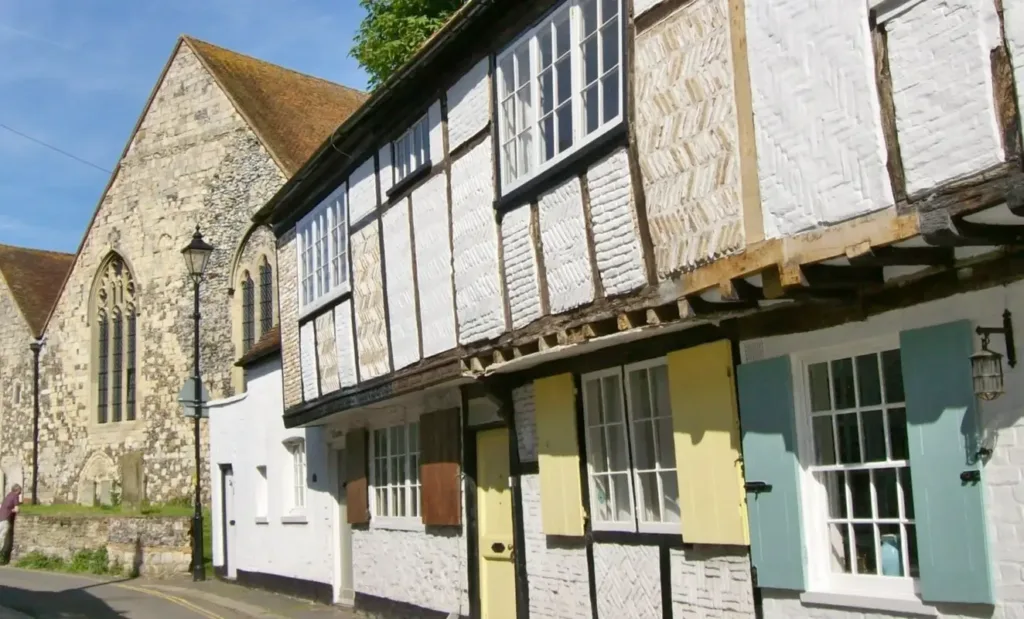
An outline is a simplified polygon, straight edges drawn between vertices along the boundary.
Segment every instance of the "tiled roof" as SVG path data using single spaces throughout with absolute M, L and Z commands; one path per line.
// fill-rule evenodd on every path
M 360 107 L 368 97 L 366 93 L 294 71 L 186 36 L 184 40 L 197 55 L 221 86 L 288 176 L 294 174 L 341 123 Z
M 47 317 L 56 301 L 65 278 L 75 260 L 75 255 L 48 251 L 0 245 L 0 272 L 7 284 L 15 301 L 20 309 L 35 337 L 41 336 Z
M 239 367 L 245 367 L 265 358 L 280 350 L 280 333 L 279 326 L 276 325 L 268 331 L 234 364 Z

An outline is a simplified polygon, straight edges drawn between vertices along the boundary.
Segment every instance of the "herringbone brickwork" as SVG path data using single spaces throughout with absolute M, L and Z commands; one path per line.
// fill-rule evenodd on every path
M 637 139 L 650 228 L 659 277 L 689 269 L 742 248 L 744 241 L 740 187 L 737 126 L 727 0 L 696 0 L 636 37 L 636 81 Z
M 389 371 L 388 346 L 383 294 L 381 260 L 378 225 L 374 221 L 351 236 L 354 273 L 354 292 L 359 371 L 360 381 L 383 375 Z
M 333 317 L 333 312 L 325 312 L 315 319 L 317 350 L 317 356 L 321 395 L 335 391 L 340 387 L 339 378 L 335 332 Z

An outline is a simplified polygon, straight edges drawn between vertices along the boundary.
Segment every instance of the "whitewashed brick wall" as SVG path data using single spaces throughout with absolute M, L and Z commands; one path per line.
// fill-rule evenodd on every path
M 394 184 L 394 171 L 392 165 L 392 146 L 390 142 L 380 148 L 378 155 L 379 177 L 379 181 L 381 196 L 385 197 Z
M 512 396 L 518 443 L 519 454 L 521 462 L 537 462 L 537 447 L 534 392 L 533 383 L 528 383 L 513 390 Z
M 1024 109 L 1024 0 L 1003 0 L 1004 12 L 1004 27 L 1007 44 L 1014 70 L 1015 82 L 1017 86 L 1018 109 Z M 1022 139 L 1024 139 L 1024 124 L 1021 125 Z
M 568 542 L 555 541 L 544 535 L 541 529 L 540 483 L 539 475 L 525 475 L 521 478 L 527 566 L 529 587 L 530 617 L 534 619 L 591 619 L 592 615 L 589 593 L 589 582 L 586 552 L 583 540 Z
M 443 132 L 442 113 L 440 101 L 435 101 L 429 108 L 428 113 L 430 128 L 429 127 L 430 156 L 432 163 L 441 163 L 444 157 Z
M 995 165 L 1004 159 L 994 103 L 989 51 L 998 45 L 1000 34 L 994 0 L 942 0 L 917 3 L 886 23 L 898 137 L 908 190 L 911 194 Z
M 309 400 L 319 397 L 319 391 L 317 377 L 315 324 L 311 321 L 304 324 L 300 330 L 300 353 L 301 369 L 302 391 L 305 399 Z
M 349 219 L 351 224 L 355 224 L 368 215 L 377 207 L 377 193 L 374 157 L 370 157 L 353 172 L 349 179 Z
M 597 597 L 598 617 L 605 618 L 630 617 L 630 619 L 661 619 L 663 615 L 661 589 L 660 549 L 655 546 L 624 545 L 618 544 L 595 544 L 593 548 Z
M 511 314 L 513 328 L 521 328 L 541 316 L 541 309 L 537 257 L 537 250 L 530 232 L 531 210 L 529 206 L 523 206 L 503 214 L 501 225 L 501 231 L 504 253 L 505 279 Z
M 558 314 L 590 302 L 594 299 L 595 291 L 586 236 L 586 225 L 583 208 L 581 186 L 578 178 L 573 178 L 539 198 L 539 217 L 541 242 L 543 250 L 551 313 Z
M 423 334 L 423 356 L 428 357 L 450 349 L 456 345 L 454 304 L 452 286 L 452 259 L 449 242 L 449 222 L 447 202 L 446 176 L 440 173 L 416 189 L 412 196 L 417 278 Z
M 749 555 L 745 550 L 735 551 L 725 551 L 704 547 L 697 547 L 683 550 L 674 550 L 670 553 L 673 617 L 677 619 L 688 619 L 692 617 L 712 617 L 724 619 L 751 619 L 754 615 L 753 593 L 750 572 Z
M 504 311 L 498 270 L 498 249 L 499 235 L 493 209 L 494 193 L 492 147 L 491 138 L 487 139 L 453 163 L 451 172 L 454 264 L 459 343 L 464 344 L 501 335 L 505 328 Z
M 587 175 L 596 260 L 602 282 L 607 296 L 623 294 L 643 286 L 646 281 L 643 258 L 636 221 L 629 164 L 626 149 L 620 149 L 590 168 Z
M 449 148 L 454 150 L 485 128 L 490 120 L 490 105 L 488 72 L 489 60 L 485 58 L 479 62 L 447 92 Z
M 339 376 L 341 388 L 347 387 L 356 384 L 357 380 L 354 337 L 352 329 L 352 309 L 350 300 L 346 300 L 334 308 L 336 333 L 335 340 L 337 351 Z
M 391 344 L 395 371 L 415 363 L 420 358 L 413 272 L 412 238 L 410 232 L 408 202 L 404 200 L 388 210 L 383 216 L 383 222 L 385 252 L 384 257 L 387 276 L 386 281 L 389 312 Z
M 997 602 L 994 613 L 983 608 L 954 605 L 938 606 L 939 616 L 948 619 L 967 617 L 1024 617 L 1024 495 L 1021 489 L 1024 478 L 1024 374 L 1021 368 L 1011 369 L 1006 366 L 1005 394 L 996 400 L 980 404 L 983 433 L 994 454 L 984 468 L 990 552 L 994 567 Z M 872 317 L 863 322 L 852 323 L 825 330 L 761 340 L 764 359 L 799 351 L 839 346 L 904 330 L 940 324 L 965 318 L 987 326 L 1000 324 L 1003 308 L 1009 309 L 1015 316 L 1024 314 L 1024 281 L 1015 284 L 960 295 Z M 802 605 L 798 599 L 778 592 L 766 591 L 765 619 L 808 619 L 828 616 L 838 619 L 878 619 L 900 615 L 864 609 L 831 609 Z
M 784 236 L 828 222 L 835 222 L 890 206 L 894 202 L 885 164 L 886 154 L 882 131 L 866 2 L 807 2 L 803 0 L 746 0 L 746 19 L 759 174 L 766 232 L 769 237 Z

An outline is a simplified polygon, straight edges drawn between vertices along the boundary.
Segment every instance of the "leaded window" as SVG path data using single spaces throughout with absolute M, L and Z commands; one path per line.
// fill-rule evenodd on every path
M 130 421 L 136 419 L 137 383 L 136 379 L 137 363 L 137 315 L 135 305 L 136 290 L 132 275 L 121 258 L 115 255 L 110 258 L 100 270 L 92 304 L 95 328 L 94 366 L 96 421 L 101 424 L 112 422 Z
M 273 309 L 272 268 L 267 258 L 264 256 L 259 267 L 260 291 L 260 337 L 270 331 L 273 325 Z
M 248 352 L 252 347 L 255 341 L 255 315 L 254 283 L 249 272 L 247 271 L 243 273 L 242 288 L 242 317 L 243 339 L 243 354 Z

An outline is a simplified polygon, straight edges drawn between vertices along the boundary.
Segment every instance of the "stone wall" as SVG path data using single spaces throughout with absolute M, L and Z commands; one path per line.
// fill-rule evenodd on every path
M 165 577 L 188 573 L 191 556 L 190 519 L 186 517 L 117 517 L 84 515 L 66 516 L 49 516 L 22 514 L 17 517 L 12 559 L 16 560 L 31 552 L 38 552 L 69 561 L 77 551 L 106 548 L 111 565 L 126 570 L 137 568 L 140 576 Z
M 0 470 L 5 491 L 13 483 L 24 483 L 30 479 L 32 427 L 32 352 L 28 348 L 33 336 L 10 292 L 4 278 L 0 275 L 0 446 Z
M 171 63 L 95 215 L 47 329 L 42 366 L 43 380 L 50 383 L 40 431 L 40 488 L 58 501 L 88 500 L 88 492 L 79 491 L 94 482 L 118 478 L 118 458 L 129 452 L 144 452 L 144 483 L 149 500 L 162 501 L 186 495 L 194 479 L 194 452 L 191 421 L 184 418 L 177 397 L 184 380 L 191 374 L 193 345 L 192 286 L 180 253 L 198 223 L 215 250 L 201 289 L 203 378 L 212 399 L 233 394 L 232 369 L 236 357 L 232 339 L 231 264 L 252 216 L 283 183 L 283 174 L 188 45 L 182 45 Z M 113 253 L 121 257 L 131 272 L 136 288 L 138 323 L 137 350 L 137 421 L 97 423 L 93 354 L 94 322 L 89 308 L 98 269 Z M 256 239 L 274 251 L 269 237 L 261 236 Z M 202 442 L 207 450 L 205 423 Z M 17 424 L 31 419 L 20 415 Z

